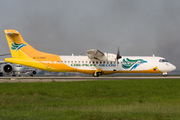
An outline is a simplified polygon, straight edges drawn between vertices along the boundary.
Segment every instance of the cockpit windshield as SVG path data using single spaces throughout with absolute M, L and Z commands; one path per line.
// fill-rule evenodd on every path
M 169 62 L 165 59 L 160 59 L 159 62 Z

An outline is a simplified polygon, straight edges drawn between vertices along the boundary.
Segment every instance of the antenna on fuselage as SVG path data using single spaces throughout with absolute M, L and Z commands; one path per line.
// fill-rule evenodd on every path
M 83 55 L 84 52 L 83 52 L 79 55 Z

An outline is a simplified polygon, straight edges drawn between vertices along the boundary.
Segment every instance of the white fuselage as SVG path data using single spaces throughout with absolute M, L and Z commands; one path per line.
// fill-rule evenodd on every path
M 162 57 L 144 56 L 136 56 L 138 57 L 132 56 L 123 56 L 120 60 L 119 58 L 118 62 L 114 59 L 103 61 L 98 60 L 94 59 L 95 60 L 90 59 L 86 56 L 60 56 L 61 61 L 62 60 L 60 64 L 64 63 L 70 67 L 77 69 L 77 71 L 80 70 L 90 70 L 94 71 L 95 70 L 100 69 L 103 71 L 112 71 L 122 73 L 144 73 L 165 73 L 170 72 L 176 69 L 176 67 L 172 64 L 168 62 L 163 58 Z M 114 58 L 113 55 L 112 57 Z

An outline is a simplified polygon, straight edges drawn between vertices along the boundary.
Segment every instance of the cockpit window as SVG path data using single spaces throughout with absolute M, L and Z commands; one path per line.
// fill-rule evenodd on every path
M 169 62 L 165 59 L 160 59 L 159 62 Z

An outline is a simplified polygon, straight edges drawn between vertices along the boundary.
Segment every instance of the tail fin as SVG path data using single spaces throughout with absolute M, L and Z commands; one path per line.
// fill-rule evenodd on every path
M 22 38 L 19 33 L 18 31 L 14 30 L 5 30 L 5 33 L 7 40 L 10 50 L 11 54 L 13 58 L 19 58 L 21 56 L 18 50 L 24 46 L 26 45 L 24 44 L 22 44 L 21 40 Z
M 40 52 L 36 50 L 23 40 L 22 36 L 21 35 L 18 31 L 10 29 L 8 30 L 4 30 L 10 50 L 11 54 L 13 58 L 23 58 L 29 56 L 33 53 L 35 53 Z M 23 48 L 26 47 L 26 49 Z
M 51 54 L 43 52 L 41 52 L 37 50 L 32 47 L 27 43 L 24 41 L 21 35 L 18 31 L 10 29 L 8 30 L 4 30 L 7 40 L 12 57 L 13 58 L 5 58 L 5 61 L 8 62 L 14 63 L 36 68 L 40 69 L 47 70 L 47 64 L 52 61 L 61 61 L 61 60 L 58 55 Z M 45 61 L 47 62 L 44 62 Z
M 5 33 L 9 47 L 12 57 L 13 58 L 25 58 L 30 57 L 28 58 L 33 58 L 33 56 L 38 56 L 42 55 L 41 56 L 45 55 L 46 56 L 50 56 L 48 55 L 52 56 L 52 54 L 41 52 L 35 49 L 23 40 L 22 36 L 21 35 L 18 31 L 10 29 L 9 30 L 5 30 L 4 29 Z
M 7 62 L 16 63 L 14 64 L 19 64 L 44 70 L 49 71 L 61 71 L 63 70 L 58 68 L 65 68 L 65 71 L 69 70 L 73 69 L 72 68 L 64 64 L 57 64 L 56 63 L 58 60 L 58 63 L 61 62 L 60 56 L 58 55 L 42 52 L 39 51 L 30 46 L 29 44 L 25 42 L 19 32 L 15 30 L 10 29 L 8 30 L 4 30 L 7 40 L 12 57 L 13 58 L 5 58 L 4 60 Z

